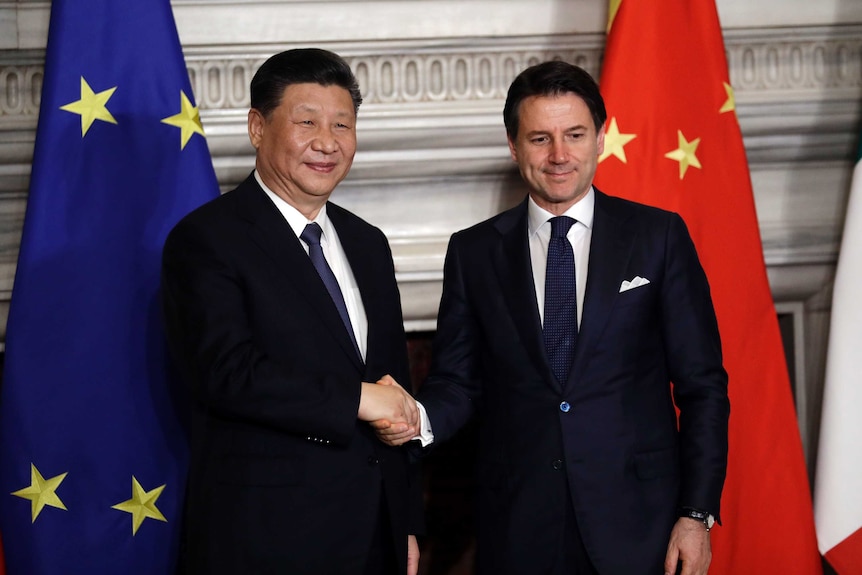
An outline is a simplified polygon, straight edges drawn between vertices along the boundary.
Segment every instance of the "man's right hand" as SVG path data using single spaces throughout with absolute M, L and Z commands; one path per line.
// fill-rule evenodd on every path
M 382 418 L 370 421 L 370 425 L 374 430 L 379 440 L 388 445 L 395 447 L 404 444 L 420 434 L 420 418 L 417 410 L 416 422 L 412 425 L 405 421 L 390 420 L 386 418 Z M 387 386 L 394 385 L 398 386 L 394 379 L 387 375 L 376 383 L 379 385 Z
M 376 383 L 363 382 L 358 413 L 358 419 L 365 421 L 386 421 L 389 425 L 393 424 L 405 432 L 411 430 L 414 435 L 418 432 L 419 422 L 419 413 L 414 399 L 391 376 L 386 375 Z

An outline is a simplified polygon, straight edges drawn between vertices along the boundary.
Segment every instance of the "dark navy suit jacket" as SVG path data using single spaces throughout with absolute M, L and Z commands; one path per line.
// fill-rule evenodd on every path
M 446 441 L 475 413 L 479 416 L 478 508 L 479 512 L 478 559 L 481 574 L 553 573 L 561 552 L 567 506 L 572 506 L 590 559 L 602 575 L 660 574 L 678 505 L 708 510 L 717 516 L 726 469 L 729 405 L 718 328 L 705 275 L 684 223 L 679 215 L 608 196 L 597 190 L 585 298 L 576 351 L 568 381 L 557 381 L 550 369 L 544 349 L 529 252 L 526 202 L 493 218 L 454 235 L 449 244 L 431 375 L 418 395 L 429 416 L 437 442 Z M 621 284 L 640 276 L 650 283 L 621 292 Z M 680 410 L 679 427 L 673 401 Z
M 357 420 L 361 381 L 374 382 L 388 372 L 401 383 L 410 382 L 399 294 L 390 250 L 383 232 L 330 202 L 326 213 L 336 229 L 357 282 L 368 319 L 366 362 L 358 357 L 334 305 L 305 251 L 277 208 L 251 176 L 236 189 L 192 212 L 173 229 L 165 245 L 163 264 L 163 297 L 169 341 L 190 386 L 192 398 L 191 465 L 184 533 L 184 566 L 194 574 L 284 573 L 361 574 L 381 501 L 385 497 L 401 572 L 406 572 L 406 538 L 421 528 L 421 492 L 403 450 L 386 447 L 377 440 L 366 423 Z

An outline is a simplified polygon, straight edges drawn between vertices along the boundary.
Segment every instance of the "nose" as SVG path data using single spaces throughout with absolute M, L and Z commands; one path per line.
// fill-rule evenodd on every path
M 554 140 L 551 145 L 549 156 L 549 162 L 556 164 L 562 164 L 567 162 L 568 156 L 567 150 L 565 144 L 559 140 Z
M 337 149 L 337 143 L 336 139 L 329 129 L 319 129 L 312 143 L 312 146 L 315 151 L 319 151 L 323 153 L 328 154 L 335 152 Z

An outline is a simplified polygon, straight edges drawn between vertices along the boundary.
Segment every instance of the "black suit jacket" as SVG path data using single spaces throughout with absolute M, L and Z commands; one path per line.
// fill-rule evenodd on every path
M 406 537 L 420 528 L 420 491 L 403 451 L 386 447 L 376 440 L 367 424 L 357 420 L 361 381 L 373 382 L 388 372 L 406 387 L 409 381 L 404 328 L 390 249 L 383 232 L 333 204 L 327 204 L 327 214 L 336 229 L 357 282 L 368 319 L 366 362 L 358 358 L 340 317 L 305 251 L 276 207 L 251 176 L 237 188 L 188 215 L 170 232 L 163 254 L 163 298 L 169 342 L 192 389 L 191 462 L 184 532 L 186 569 L 194 574 L 283 573 L 360 574 L 383 496 L 386 502 L 400 566 L 406 572 Z
M 477 411 L 480 419 L 478 560 L 481 574 L 553 573 L 561 552 L 567 506 L 572 506 L 590 559 L 602 575 L 660 574 L 678 505 L 708 510 L 717 515 L 726 467 L 729 404 L 717 325 L 706 279 L 683 221 L 678 215 L 597 193 L 584 306 L 570 380 L 559 382 L 551 372 L 544 349 L 529 252 L 526 202 L 489 220 L 454 235 L 449 243 L 431 374 L 420 393 L 438 443 L 450 437 Z M 650 283 L 621 292 L 622 282 L 640 276 Z M 678 429 L 670 382 L 681 414 Z

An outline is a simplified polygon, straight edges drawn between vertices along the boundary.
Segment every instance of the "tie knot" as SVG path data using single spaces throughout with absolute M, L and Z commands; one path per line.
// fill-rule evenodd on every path
M 550 219 L 552 228 L 551 233 L 551 238 L 557 238 L 566 237 L 569 230 L 576 220 L 567 216 L 558 216 Z
M 307 245 L 319 245 L 322 232 L 321 227 L 317 223 L 313 222 L 305 227 L 300 237 Z

